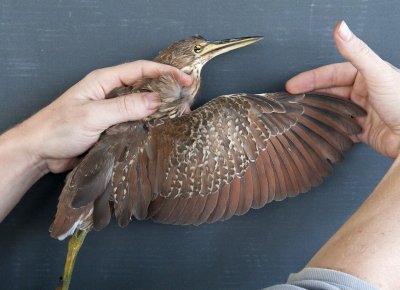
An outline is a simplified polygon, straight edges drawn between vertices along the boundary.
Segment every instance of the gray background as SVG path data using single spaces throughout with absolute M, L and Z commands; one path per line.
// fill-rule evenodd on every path
M 242 92 L 262 92 L 282 90 L 286 80 L 298 72 L 324 64 L 342 61 L 332 42 L 332 29 L 337 21 L 345 18 L 351 28 L 384 58 L 398 66 L 400 62 L 400 2 L 396 0 L 386 1 L 113 1 L 88 0 L 84 1 L 28 1 L 0 0 L 0 132 L 18 123 L 59 96 L 64 91 L 93 69 L 137 59 L 150 59 L 162 48 L 172 42 L 198 33 L 215 40 L 224 38 L 252 35 L 265 35 L 265 40 L 253 46 L 221 56 L 207 65 L 203 71 L 203 86 L 197 105 L 223 93 Z M 71 285 L 76 289 L 252 289 L 285 281 L 288 273 L 300 270 L 313 254 L 357 208 L 373 189 L 391 164 L 391 160 L 383 157 L 364 145 L 358 145 L 346 155 L 346 161 L 336 167 L 335 173 L 320 187 L 297 198 L 271 204 L 264 208 L 227 221 L 198 227 L 190 226 L 185 227 L 161 225 L 150 222 L 133 222 L 125 229 L 118 228 L 114 223 L 101 232 L 94 232 L 89 235 L 80 253 Z M 38 182 L 0 226 L 0 289 L 54 289 L 62 270 L 67 243 L 51 239 L 47 231 L 55 212 L 58 195 L 63 185 L 64 175 L 48 175 Z

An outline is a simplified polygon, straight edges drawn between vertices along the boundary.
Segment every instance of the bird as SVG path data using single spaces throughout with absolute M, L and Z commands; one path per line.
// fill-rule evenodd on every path
M 60 196 L 55 219 L 50 228 L 50 235 L 61 240 L 73 234 L 70 243 L 71 251 L 78 251 L 87 232 L 93 229 L 100 230 L 108 225 L 113 214 L 121 227 L 127 226 L 130 221 L 150 219 L 160 223 L 183 225 L 211 223 L 244 214 L 252 208 L 260 208 L 272 201 L 279 201 L 308 191 L 322 182 L 323 178 L 332 173 L 332 165 L 343 159 L 343 152 L 351 147 L 353 143 L 351 136 L 362 132 L 355 118 L 365 115 L 365 111 L 350 101 L 342 98 L 314 93 L 292 95 L 286 92 L 264 93 L 236 93 L 217 97 L 197 109 L 189 111 L 200 88 L 202 67 L 212 58 L 232 50 L 252 44 L 263 38 L 258 36 L 234 38 L 210 42 L 198 34 L 189 38 L 175 42 L 159 52 L 153 61 L 173 66 L 192 76 L 194 82 L 188 87 L 182 87 L 171 75 L 163 75 L 158 78 L 141 80 L 133 85 L 114 89 L 107 97 L 114 97 L 135 92 L 157 92 L 162 100 L 159 110 L 143 120 L 121 123 L 108 128 L 75 168 L 68 174 L 65 185 Z M 74 262 L 71 257 L 65 268 L 70 272 Z

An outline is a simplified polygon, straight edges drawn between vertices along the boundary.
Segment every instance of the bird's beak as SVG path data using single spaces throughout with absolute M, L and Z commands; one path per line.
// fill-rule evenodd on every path
M 200 54 L 201 56 L 206 58 L 209 60 L 214 57 L 232 50 L 246 46 L 254 43 L 262 39 L 264 37 L 258 36 L 254 36 L 250 37 L 246 37 L 236 38 L 227 39 L 219 41 L 209 41 L 203 49 Z

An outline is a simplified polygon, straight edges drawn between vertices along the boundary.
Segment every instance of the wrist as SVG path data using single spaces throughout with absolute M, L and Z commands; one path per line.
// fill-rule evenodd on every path
M 28 189 L 39 179 L 48 172 L 47 166 L 43 160 L 31 152 L 30 147 L 30 137 L 20 128 L 22 124 L 0 135 L 0 159 L 1 163 L 0 170 L 0 222 L 2 221 L 20 200 Z
M 38 179 L 48 173 L 49 171 L 46 161 L 42 158 L 38 152 L 35 152 L 33 144 L 35 143 L 34 138 L 29 132 L 30 131 L 28 127 L 25 123 L 23 123 L 11 129 L 0 136 L 0 144 L 2 149 L 1 152 L 5 155 L 5 159 L 11 162 L 19 163 L 21 168 L 26 168 L 24 169 L 32 173 L 32 177 L 37 177 L 34 179 Z

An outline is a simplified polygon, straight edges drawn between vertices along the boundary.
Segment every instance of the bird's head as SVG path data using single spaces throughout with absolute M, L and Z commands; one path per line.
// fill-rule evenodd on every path
M 171 65 L 189 73 L 196 69 L 200 72 L 203 65 L 216 56 L 238 48 L 246 46 L 256 42 L 263 37 L 248 37 L 234 38 L 217 41 L 209 41 L 199 35 L 196 35 L 190 38 L 178 41 L 166 48 L 160 51 L 158 56 L 154 60 L 162 63 Z
M 180 69 L 184 72 L 191 75 L 193 79 L 192 85 L 188 88 L 184 88 L 178 92 L 171 94 L 171 88 L 177 87 L 173 85 L 168 87 L 168 79 L 161 82 L 153 82 L 152 90 L 160 92 L 160 95 L 162 104 L 158 113 L 152 116 L 156 118 L 165 115 L 172 117 L 180 116 L 185 111 L 193 104 L 196 95 L 200 87 L 200 75 L 202 67 L 210 60 L 215 57 L 226 52 L 252 44 L 263 38 L 258 36 L 250 37 L 233 38 L 217 41 L 209 41 L 199 35 L 196 35 L 190 38 L 178 41 L 172 44 L 166 48 L 160 51 L 158 56 L 154 58 L 154 61 L 161 63 L 170 65 Z M 168 91 L 168 94 L 162 93 Z

